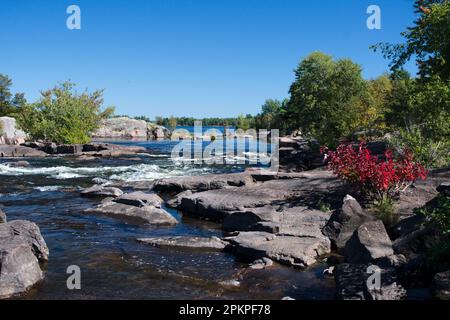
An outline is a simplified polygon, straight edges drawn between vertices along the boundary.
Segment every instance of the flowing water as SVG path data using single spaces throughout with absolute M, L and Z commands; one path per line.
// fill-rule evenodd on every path
M 50 250 L 50 260 L 45 266 L 45 280 L 22 298 L 27 299 L 279 299 L 286 296 L 298 299 L 331 299 L 334 295 L 334 281 L 321 275 L 325 265 L 319 265 L 304 271 L 277 265 L 272 269 L 247 271 L 246 266 L 230 254 L 183 251 L 156 248 L 138 243 L 135 239 L 144 237 L 184 235 L 201 236 L 222 236 L 219 225 L 189 218 L 174 210 L 166 209 L 181 222 L 177 226 L 168 228 L 132 224 L 111 217 L 85 214 L 83 210 L 97 205 L 99 201 L 79 197 L 79 189 L 97 184 L 113 184 L 187 175 L 196 175 L 242 171 L 244 166 L 205 165 L 199 166 L 180 161 L 172 161 L 169 154 L 174 144 L 168 141 L 123 142 L 127 144 L 145 146 L 150 150 L 150 154 L 130 157 L 84 161 L 68 158 L 31 159 L 29 168 L 12 168 L 6 163 L 12 159 L 0 159 L 0 204 L 10 220 L 25 219 L 38 224 Z M 81 290 L 67 290 L 67 268 L 74 264 L 81 268 Z M 234 287 L 224 286 L 219 282 L 238 279 L 241 286 Z

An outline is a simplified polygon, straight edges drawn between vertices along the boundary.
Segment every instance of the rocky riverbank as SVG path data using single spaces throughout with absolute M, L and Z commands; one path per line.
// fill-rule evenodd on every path
M 328 261 L 330 274 L 336 278 L 336 299 L 383 300 L 403 300 L 419 292 L 423 298 L 448 298 L 448 271 L 450 266 L 442 266 L 442 270 L 434 271 L 427 269 L 425 259 L 428 249 L 443 237 L 434 227 L 425 225 L 423 220 L 413 214 L 412 207 L 421 206 L 446 189 L 442 184 L 450 178 L 450 169 L 438 170 L 431 173 L 428 181 L 418 183 L 402 196 L 397 205 L 402 212 L 401 221 L 389 230 L 349 194 L 351 188 L 341 182 L 325 169 L 316 169 L 301 173 L 281 173 L 277 175 L 266 175 L 263 180 L 252 170 L 243 173 L 156 180 L 145 192 L 135 192 L 123 195 L 116 191 L 117 197 L 102 201 L 97 208 L 89 209 L 86 213 L 104 214 L 121 218 L 140 218 L 151 224 L 161 224 L 161 215 L 168 217 L 161 207 L 163 203 L 157 192 L 166 199 L 166 205 L 177 208 L 182 213 L 194 218 L 213 221 L 220 224 L 227 235 L 222 238 L 168 237 L 136 239 L 144 244 L 176 250 L 203 250 L 224 251 L 232 253 L 240 260 L 258 268 L 264 268 L 274 262 L 299 268 L 307 268 L 319 262 Z M 381 275 L 381 288 L 370 287 L 368 280 L 374 271 Z M 330 203 L 330 211 L 325 212 L 318 209 L 319 203 Z M 110 196 L 112 191 L 105 187 L 103 196 Z M 102 186 L 95 188 L 96 195 L 101 194 Z
M 113 157 L 134 155 L 148 152 L 146 148 L 134 146 L 124 146 L 107 143 L 96 143 L 68 145 L 58 145 L 54 143 L 32 142 L 28 142 L 20 145 L 0 145 L 0 158 L 37 158 L 44 157 L 67 156 L 76 157 L 85 160 L 107 157 Z

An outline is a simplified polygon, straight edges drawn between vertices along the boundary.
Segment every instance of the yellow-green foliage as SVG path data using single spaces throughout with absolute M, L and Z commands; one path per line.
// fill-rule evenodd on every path
M 34 139 L 40 139 L 58 143 L 77 144 L 86 143 L 90 141 L 90 133 L 97 129 L 102 119 L 112 114 L 113 108 L 108 108 L 102 112 L 101 107 L 103 102 L 102 91 L 96 91 L 92 93 L 84 92 L 80 94 L 76 93 L 74 89 L 74 84 L 66 82 L 50 90 L 43 92 L 41 98 L 38 102 L 25 106 L 18 111 L 16 117 L 20 127 Z

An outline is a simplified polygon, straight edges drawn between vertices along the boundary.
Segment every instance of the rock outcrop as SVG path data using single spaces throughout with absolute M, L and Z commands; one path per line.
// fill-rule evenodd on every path
M 450 300 L 450 271 L 446 271 L 448 272 L 444 272 L 436 274 L 433 280 L 432 286 L 432 290 L 434 298 L 441 300 Z
M 17 124 L 15 119 L 10 117 L 0 117 L 0 144 L 18 145 L 25 142 L 27 137 L 26 133 L 18 128 Z
M 127 139 L 158 139 L 169 138 L 170 132 L 167 128 L 146 122 L 145 120 L 139 120 L 126 117 L 118 117 L 104 120 L 98 130 L 92 134 L 92 138 L 104 138 Z
M 9 298 L 24 293 L 39 282 L 44 279 L 44 274 L 40 266 L 40 262 L 48 261 L 49 251 L 37 225 L 31 222 L 19 220 L 0 224 L 0 299 Z

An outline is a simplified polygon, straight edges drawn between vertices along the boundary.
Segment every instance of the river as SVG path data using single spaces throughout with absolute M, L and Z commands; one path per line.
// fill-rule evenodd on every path
M 22 298 L 27 299 L 280 299 L 287 296 L 297 299 L 332 299 L 334 295 L 334 280 L 324 277 L 322 273 L 326 266 L 321 264 L 304 271 L 278 265 L 266 270 L 247 270 L 245 265 L 228 253 L 194 252 L 156 248 L 138 243 L 135 239 L 145 237 L 184 235 L 207 236 L 222 236 L 222 232 L 217 224 L 197 220 L 184 216 L 178 211 L 166 208 L 181 222 L 175 227 L 165 228 L 131 224 L 111 217 L 84 214 L 83 210 L 95 206 L 99 201 L 80 197 L 79 189 L 97 184 L 113 184 L 187 175 L 199 175 L 215 173 L 238 172 L 244 170 L 245 166 L 206 165 L 196 166 L 186 162 L 172 161 L 169 156 L 174 143 L 167 141 L 122 142 L 123 144 L 146 146 L 151 154 L 129 157 L 85 161 L 69 158 L 26 159 L 32 164 L 27 168 L 13 168 L 4 164 L 12 159 L 0 159 L 0 204 L 10 220 L 22 219 L 32 221 L 38 224 L 50 250 L 49 262 L 45 266 L 45 280 Z M 68 290 L 66 285 L 67 267 L 75 264 L 81 268 L 81 290 Z M 220 281 L 239 280 L 240 286 L 223 286 Z

